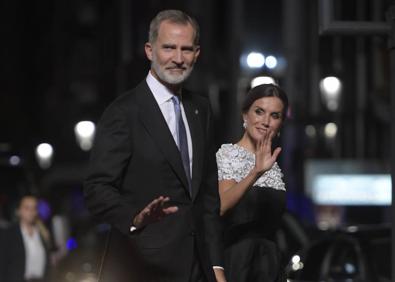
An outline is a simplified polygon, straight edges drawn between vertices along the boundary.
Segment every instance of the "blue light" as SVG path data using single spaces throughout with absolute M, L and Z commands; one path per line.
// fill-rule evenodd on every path
M 67 241 L 66 246 L 69 251 L 70 251 L 77 248 L 78 246 L 77 242 L 75 238 L 70 237 Z
M 50 217 L 52 213 L 51 210 L 50 206 L 48 202 L 42 199 L 40 199 L 38 203 L 38 212 L 40 217 L 45 221 L 47 221 Z

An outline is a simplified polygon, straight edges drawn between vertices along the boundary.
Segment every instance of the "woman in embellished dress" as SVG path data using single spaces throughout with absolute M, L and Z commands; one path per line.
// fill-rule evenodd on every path
M 243 125 L 245 131 L 241 139 L 235 144 L 223 144 L 216 154 L 218 167 L 219 187 L 221 202 L 221 212 L 225 226 L 224 238 L 225 242 L 225 269 L 228 281 L 237 282 L 257 282 L 286 281 L 281 266 L 280 252 L 275 243 L 274 236 L 279 225 L 285 208 L 285 185 L 282 179 L 282 173 L 276 161 L 281 149 L 277 148 L 272 151 L 272 140 L 278 134 L 286 115 L 288 104 L 287 96 L 278 86 L 271 84 L 264 84 L 251 89 L 245 98 L 242 108 Z

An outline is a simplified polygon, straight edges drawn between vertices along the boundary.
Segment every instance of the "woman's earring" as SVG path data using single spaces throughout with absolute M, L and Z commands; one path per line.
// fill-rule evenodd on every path
M 246 129 L 247 127 L 247 123 L 245 119 L 243 123 L 243 128 Z
M 280 135 L 280 131 L 277 132 L 277 137 L 279 138 L 281 134 Z

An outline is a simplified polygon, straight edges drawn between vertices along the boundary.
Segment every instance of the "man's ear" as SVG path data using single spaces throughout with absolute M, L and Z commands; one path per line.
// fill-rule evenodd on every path
M 200 53 L 200 46 L 198 45 L 196 46 L 195 47 L 195 51 L 194 62 L 196 62 L 198 57 Z
M 150 61 L 152 61 L 153 55 L 153 48 L 150 42 L 146 42 L 148 43 L 145 43 L 145 48 L 144 46 L 145 50 L 146 56 Z

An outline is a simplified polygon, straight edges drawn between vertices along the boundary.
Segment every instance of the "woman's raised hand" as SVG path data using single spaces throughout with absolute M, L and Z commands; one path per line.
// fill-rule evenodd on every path
M 276 161 L 278 156 L 281 151 L 280 147 L 276 148 L 272 153 L 272 140 L 274 136 L 274 131 L 265 131 L 263 137 L 258 142 L 256 147 L 255 156 L 255 165 L 253 170 L 259 176 L 270 169 Z

